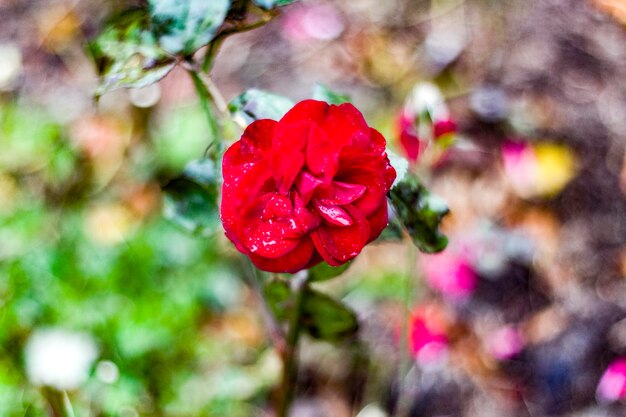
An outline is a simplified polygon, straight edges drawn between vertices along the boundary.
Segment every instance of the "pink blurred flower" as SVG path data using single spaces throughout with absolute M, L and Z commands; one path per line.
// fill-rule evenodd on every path
M 441 145 L 436 153 L 434 160 L 430 160 L 430 163 L 436 164 L 447 155 L 447 148 L 451 143 L 447 141 L 440 142 L 440 140 L 449 135 L 456 133 L 457 129 L 456 123 L 451 118 L 436 119 L 427 126 L 420 127 L 416 113 L 409 108 L 405 107 L 400 114 L 396 123 L 397 134 L 399 138 L 400 144 L 407 158 L 412 162 L 416 162 L 430 146 L 434 142 L 439 142 Z
M 612 402 L 626 398 L 626 356 L 615 360 L 610 364 L 602 376 L 597 388 L 596 395 L 599 401 L 606 402 Z
M 514 357 L 521 352 L 524 346 L 524 342 L 519 330 L 512 326 L 504 326 L 491 333 L 488 337 L 487 344 L 487 348 L 493 357 L 499 360 L 506 360 Z
M 535 174 L 536 159 L 531 145 L 526 142 L 510 141 L 506 141 L 502 146 L 502 156 L 505 173 L 516 189 L 528 189 L 533 180 Z
M 435 121 L 433 127 L 434 139 L 437 140 L 443 137 L 444 135 L 452 133 L 456 133 L 457 129 L 456 123 L 451 119 L 443 119 Z
M 316 5 L 294 7 L 284 16 L 283 32 L 287 39 L 299 41 L 318 40 L 331 40 L 335 39 L 341 35 L 345 28 L 344 22 L 340 14 L 336 8 L 329 4 L 318 4 Z
M 446 328 L 446 321 L 443 312 L 437 305 L 425 305 L 415 309 L 411 315 L 409 325 L 409 347 L 416 360 L 422 364 L 426 364 L 440 361 L 447 352 L 448 348 L 448 339 L 445 332 Z
M 423 255 L 423 265 L 426 282 L 432 288 L 447 297 L 456 300 L 463 300 L 470 296 L 474 291 L 478 282 L 475 272 L 468 260 L 462 253 L 454 253 L 451 249 L 441 253 L 432 255 Z

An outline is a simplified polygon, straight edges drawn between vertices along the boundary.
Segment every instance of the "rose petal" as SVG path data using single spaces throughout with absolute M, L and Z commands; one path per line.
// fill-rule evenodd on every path
M 371 215 L 366 219 L 369 223 L 370 227 L 370 235 L 367 242 L 368 243 L 376 239 L 388 225 L 388 208 L 386 202 L 384 204 L 380 204 L 379 208 Z
M 314 200 L 313 204 L 316 209 L 323 219 L 330 224 L 338 226 L 350 226 L 353 224 L 353 220 L 348 213 L 339 206 L 327 205 L 322 203 L 318 200 Z
M 277 121 L 266 119 L 253 121 L 245 130 L 239 142 L 241 147 L 238 155 L 247 162 L 251 160 L 258 160 L 263 156 L 264 152 L 270 150 L 272 146 L 273 131 L 277 125 Z
M 280 123 L 283 124 L 287 124 L 302 121 L 307 121 L 312 122 L 318 125 L 321 125 L 325 119 L 330 106 L 325 102 L 314 100 L 305 100 L 298 103 L 281 118 Z
M 304 150 L 306 145 L 309 141 L 309 136 L 317 134 L 322 135 L 324 134 L 317 126 L 310 122 L 296 122 L 294 123 L 279 123 L 275 129 L 272 144 L 272 154 L 271 158 L 273 174 L 279 185 L 279 192 L 284 193 L 288 192 L 304 164 Z
M 323 204 L 330 205 L 344 205 L 349 204 L 362 196 L 365 192 L 367 187 L 363 185 L 346 183 L 338 181 L 333 181 L 330 187 L 321 195 L 319 199 Z
M 321 222 L 321 218 L 317 213 L 310 210 L 305 206 L 302 200 L 298 194 L 294 193 L 294 203 L 295 218 L 300 230 L 303 234 L 309 232 L 319 226 Z
M 380 205 L 384 203 L 385 195 L 388 190 L 386 178 L 383 177 L 385 168 L 381 163 L 378 169 L 375 165 L 372 170 L 362 167 L 351 169 L 342 167 L 341 174 L 337 176 L 343 181 L 350 183 L 365 185 L 366 189 L 363 195 L 351 204 L 367 218 L 378 209 Z
M 348 103 L 345 103 L 339 106 L 331 105 L 327 112 L 325 120 L 321 126 L 326 134 L 322 135 L 311 136 L 306 151 L 306 157 L 307 165 L 313 174 L 318 175 L 324 174 L 326 178 L 332 178 L 337 173 L 339 154 L 344 146 L 352 144 L 365 144 L 369 143 L 369 128 L 362 115 L 354 106 Z
M 303 269 L 312 263 L 315 253 L 315 248 L 310 237 L 304 237 L 294 249 L 285 255 L 277 258 L 266 258 L 250 252 L 249 256 L 254 265 L 259 269 L 270 272 L 285 273 L 294 273 Z
M 333 266 L 338 266 L 357 256 L 361 251 L 370 235 L 370 228 L 369 224 L 362 214 L 351 205 L 343 207 L 354 220 L 352 226 L 342 227 L 333 226 L 323 223 L 315 230 L 310 234 L 317 250 L 327 263 Z
M 315 191 L 320 185 L 325 184 L 323 180 L 318 178 L 307 172 L 304 172 L 296 179 L 295 184 L 296 188 L 304 204 L 308 204 L 312 196 Z
M 332 142 L 335 144 L 338 149 L 347 144 L 353 144 L 359 146 L 367 146 L 369 142 L 370 129 L 361 112 L 349 103 L 345 103 L 338 106 L 331 105 L 324 123 L 324 129 Z

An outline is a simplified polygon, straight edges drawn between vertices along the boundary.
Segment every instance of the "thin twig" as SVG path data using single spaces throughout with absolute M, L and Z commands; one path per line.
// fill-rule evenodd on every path
M 211 103 L 215 103 L 215 99 L 211 94 L 206 85 L 200 76 L 199 72 L 191 68 L 185 67 L 192 80 L 202 107 L 205 113 L 209 126 L 211 137 L 211 141 L 206 149 L 214 148 L 219 149 L 220 139 L 220 130 Z

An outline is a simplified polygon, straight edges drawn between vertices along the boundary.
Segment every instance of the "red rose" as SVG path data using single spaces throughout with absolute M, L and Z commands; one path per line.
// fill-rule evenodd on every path
M 385 150 L 386 141 L 379 132 L 369 127 L 360 112 L 349 103 L 337 106 L 314 100 L 304 100 L 293 107 L 280 121 L 258 120 L 249 125 L 240 139 L 227 150 L 223 159 L 223 172 L 224 182 L 222 192 L 221 217 L 227 237 L 260 269 L 273 272 L 295 272 L 310 267 L 324 260 L 331 265 L 338 266 L 350 260 L 360 253 L 365 244 L 375 239 L 388 224 L 386 195 L 396 176 L 395 171 L 390 165 Z

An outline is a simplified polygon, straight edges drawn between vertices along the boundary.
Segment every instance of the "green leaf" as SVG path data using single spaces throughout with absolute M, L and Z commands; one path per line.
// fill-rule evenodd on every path
M 348 262 L 340 266 L 336 267 L 331 266 L 325 262 L 322 262 L 317 265 L 309 269 L 309 281 L 314 282 L 325 281 L 340 275 L 348 269 L 351 263 L 352 262 Z
M 224 21 L 230 6 L 230 0 L 149 0 L 149 7 L 152 20 L 152 31 L 157 37 L 162 48 L 172 54 L 179 54 L 190 55 L 198 49 L 211 41 Z
M 339 341 L 355 334 L 358 330 L 358 321 L 354 312 L 342 303 L 333 299 L 330 297 L 317 291 L 307 288 L 304 297 L 302 308 L 302 324 L 308 333 L 315 338 L 328 341 Z
M 293 3 L 297 1 L 298 0 L 254 0 L 253 2 L 258 6 L 265 9 L 271 9 L 277 7 L 285 6 Z
M 164 194 L 164 216 L 191 232 L 205 236 L 213 233 L 219 224 L 217 197 L 218 193 L 214 163 L 208 159 L 190 162 L 180 177 L 172 180 L 163 188 Z
M 264 296 L 274 315 L 277 319 L 281 321 L 287 318 L 291 307 L 290 302 L 291 291 L 287 282 L 279 280 L 273 280 L 266 283 L 263 290 Z
M 132 10 L 122 14 L 111 20 L 100 35 L 88 45 L 88 50 L 97 67 L 100 78 L 100 83 L 96 90 L 96 96 L 101 95 L 108 91 L 123 87 L 143 87 L 158 81 L 174 68 L 175 64 L 174 58 L 169 55 L 160 47 L 152 33 L 146 29 L 150 18 L 144 10 Z
M 279 120 L 284 114 L 294 106 L 294 103 L 289 99 L 285 97 L 273 94 L 257 89 L 249 89 L 234 99 L 229 103 L 228 107 L 233 116 L 241 118 L 248 124 L 256 120 L 265 119 Z
M 301 309 L 300 324 L 312 337 L 333 342 L 347 338 L 355 334 L 358 329 L 358 321 L 354 312 L 342 303 L 307 286 L 304 291 Z M 287 282 L 278 280 L 274 280 L 265 285 L 264 292 L 265 297 L 277 320 L 285 321 L 292 313 L 293 306 L 292 293 Z
M 448 238 L 438 230 L 443 217 L 450 211 L 443 200 L 431 194 L 419 181 L 415 176 L 409 174 L 389 191 L 389 196 L 400 220 L 409 233 L 415 245 L 422 251 L 428 253 L 440 252 L 447 246 Z
M 323 101 L 332 104 L 339 105 L 345 103 L 350 102 L 350 97 L 347 95 L 341 94 L 331 90 L 322 84 L 318 83 L 314 86 L 313 93 L 313 99 Z

